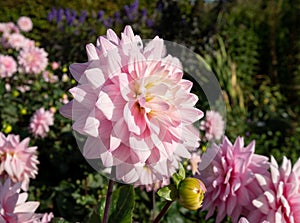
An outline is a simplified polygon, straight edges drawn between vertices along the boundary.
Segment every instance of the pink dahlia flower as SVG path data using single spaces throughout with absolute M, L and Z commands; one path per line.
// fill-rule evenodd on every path
M 200 129 L 204 131 L 205 131 L 204 140 L 210 141 L 213 140 L 220 140 L 224 133 L 224 121 L 220 113 L 216 111 L 207 111 L 205 117 L 206 118 L 202 121 L 201 122 Z
M 20 184 L 18 183 L 11 186 L 11 182 L 8 178 L 2 185 L 0 182 L 0 223 L 31 223 L 34 219 L 34 211 L 39 207 L 39 202 L 26 202 L 28 195 L 26 192 L 19 194 L 20 188 Z
M 9 33 L 16 32 L 14 33 L 19 33 L 19 28 L 12 22 L 9 22 L 5 23 L 0 23 L 0 32 L 7 34 Z
M 0 76 L 1 78 L 10 77 L 17 71 L 17 64 L 13 57 L 5 55 L 1 55 L 0 53 Z
M 54 61 L 54 62 L 51 63 L 51 66 L 52 70 L 56 70 L 60 67 L 59 63 Z
M 190 165 L 187 166 L 187 169 L 192 171 L 192 173 L 193 175 L 198 174 L 200 174 L 199 170 L 198 165 L 201 161 L 201 157 L 199 153 L 195 152 L 194 151 L 191 155 L 191 157 L 189 161 L 190 161 Z
M 32 20 L 29 17 L 23 16 L 19 18 L 17 22 L 17 24 L 21 31 L 27 32 L 32 30 L 33 26 Z
M 47 111 L 43 108 L 41 108 L 37 110 L 31 118 L 30 121 L 30 130 L 36 138 L 37 137 L 45 137 L 49 131 L 49 126 L 52 126 L 54 123 L 54 116 L 52 112 L 51 111 Z
M 52 213 L 39 214 L 35 214 L 33 218 L 35 219 L 31 222 L 33 223 L 50 223 L 51 221 L 54 217 L 53 213 L 51 212 Z
M 54 83 L 58 81 L 58 76 L 54 75 L 53 73 L 46 70 L 42 72 L 42 76 L 45 82 L 52 83 Z
M 238 137 L 233 145 L 225 136 L 221 145 L 213 144 L 212 148 L 208 148 L 207 152 L 217 153 L 214 159 L 205 171 L 200 176 L 207 188 L 207 190 L 203 205 L 203 209 L 208 211 L 207 218 L 213 215 L 216 208 L 217 210 L 217 215 L 216 222 L 221 222 L 226 215 L 230 216 L 233 222 L 238 222 L 238 219 L 241 214 L 248 211 L 247 209 L 249 205 L 251 205 L 252 198 L 254 197 L 253 190 L 255 190 L 255 173 L 266 174 L 268 166 L 267 157 L 254 154 L 255 147 L 255 143 L 253 140 L 248 146 L 244 147 L 244 141 L 242 137 Z
M 11 134 L 6 137 L 0 131 L 0 176 L 8 176 L 14 183 L 21 182 L 22 184 L 22 188 L 25 192 L 28 188 L 29 180 L 31 178 L 35 178 L 38 170 L 37 166 L 38 162 L 36 152 L 37 147 L 28 147 L 29 142 L 30 138 L 26 138 L 20 142 L 18 135 L 13 135 Z
M 261 174 L 257 173 L 256 178 L 262 191 L 261 193 L 257 193 L 257 196 L 252 202 L 256 209 L 249 214 L 248 219 L 251 223 L 259 223 L 265 220 L 274 223 L 300 223 L 300 196 L 299 189 L 300 183 L 298 178 L 299 174 L 297 167 L 299 166 L 300 160 L 299 159 L 293 169 L 292 166 L 291 161 L 284 157 L 280 169 L 275 159 L 271 157 L 270 173 L 266 174 Z
M 178 59 L 166 54 L 165 46 L 162 39 L 156 37 L 144 47 L 141 38 L 134 34 L 130 26 L 126 26 L 120 40 L 115 33 L 109 29 L 106 36 L 100 36 L 95 47 L 92 43 L 87 45 L 88 62 L 81 64 L 72 64 L 69 69 L 74 77 L 80 84 L 70 90 L 74 98 L 71 102 L 61 108 L 61 112 L 64 116 L 74 120 L 73 129 L 87 137 L 83 150 L 83 155 L 89 159 L 100 158 L 104 167 L 110 169 L 114 169 L 115 174 L 114 179 L 129 183 L 143 185 L 155 183 L 157 179 L 169 178 L 177 169 L 179 160 L 183 157 L 190 158 L 189 149 L 196 149 L 199 145 L 199 134 L 192 124 L 203 116 L 202 112 L 194 107 L 198 99 L 196 95 L 190 93 L 192 82 L 182 79 L 183 73 L 181 65 Z
M 10 34 L 6 34 L 2 36 L 3 40 L 2 40 L 5 47 L 8 48 L 12 48 L 16 50 L 19 50 L 23 48 L 24 46 L 24 42 L 25 42 L 27 38 L 22 35 L 23 34 L 17 33 L 14 33 Z
M 20 68 L 21 71 L 29 74 L 33 73 L 34 74 L 38 74 L 45 70 L 48 64 L 48 57 L 47 59 L 48 53 L 42 48 L 32 47 L 30 48 L 25 48 L 21 50 L 18 57 L 18 61 Z

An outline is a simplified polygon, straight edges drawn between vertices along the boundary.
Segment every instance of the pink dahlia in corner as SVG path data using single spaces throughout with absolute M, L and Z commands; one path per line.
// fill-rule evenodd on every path
M 246 215 L 248 212 L 248 207 L 251 206 L 251 202 L 254 197 L 254 192 L 258 186 L 255 182 L 255 173 L 266 174 L 269 165 L 267 157 L 254 154 L 255 147 L 255 143 L 253 140 L 248 146 L 244 147 L 244 141 L 242 137 L 237 138 L 233 145 L 225 136 L 221 145 L 213 144 L 212 148 L 208 148 L 207 151 L 216 154 L 215 158 L 207 168 L 206 170 L 202 171 L 200 176 L 207 188 L 207 190 L 203 204 L 203 209 L 208 211 L 206 218 L 208 218 L 214 214 L 215 209 L 217 209 L 217 214 L 216 223 L 221 222 L 226 215 L 230 216 L 233 223 L 237 223 L 241 214 Z
M 210 141 L 213 140 L 220 140 L 224 133 L 225 129 L 225 124 L 223 119 L 220 113 L 216 111 L 207 111 L 205 117 L 205 118 L 202 122 L 201 120 L 200 129 L 201 130 L 205 131 L 204 140 Z
M 30 130 L 35 137 L 45 137 L 50 130 L 50 128 L 48 128 L 54 124 L 54 115 L 51 111 L 47 111 L 43 108 L 41 108 L 37 110 L 31 118 L 30 121 L 30 127 L 29 125 Z
M 38 170 L 37 165 L 39 162 L 37 159 L 36 151 L 37 147 L 28 147 L 29 142 L 29 138 L 25 138 L 21 143 L 18 135 L 9 134 L 6 138 L 0 131 L 0 179 L 4 177 L 5 178 L 9 177 L 14 183 L 21 182 L 22 184 L 22 189 L 27 191 L 30 178 L 35 178 Z
M 289 161 L 286 157 L 283 157 L 283 161 L 280 169 L 275 159 L 271 157 L 270 173 L 266 174 L 256 174 L 256 178 L 262 190 L 262 193 L 257 193 L 257 197 L 252 201 L 253 204 L 256 208 L 256 210 L 251 212 L 248 217 L 249 222 L 258 223 L 262 222 L 264 220 L 274 223 L 300 223 L 300 194 L 299 192 L 300 184 L 298 176 L 299 176 L 299 170 L 300 160 L 299 158 L 293 169 L 290 159 Z
M 74 77 L 80 84 L 70 90 L 74 98 L 71 102 L 61 108 L 61 113 L 66 117 L 74 120 L 73 129 L 87 137 L 83 150 L 83 155 L 89 159 L 101 159 L 104 168 L 113 169 L 115 174 L 113 179 L 128 183 L 134 183 L 138 185 L 148 185 L 170 177 L 178 167 L 178 163 L 181 158 L 190 158 L 189 149 L 196 149 L 199 145 L 199 134 L 192 124 L 203 116 L 202 112 L 194 107 L 198 99 L 196 95 L 190 93 L 192 82 L 182 79 L 183 73 L 180 61 L 176 58 L 166 54 L 166 50 L 162 39 L 157 36 L 144 47 L 140 36 L 134 35 L 130 26 L 126 26 L 120 38 L 113 31 L 109 29 L 106 36 L 100 36 L 97 41 L 97 45 L 89 44 L 86 47 L 89 61 L 82 64 L 72 64 L 69 69 Z
M 0 181 L 0 223 L 28 223 L 32 222 L 35 218 L 34 211 L 39 207 L 39 202 L 26 202 L 28 195 L 27 193 L 19 193 L 20 189 L 20 184 L 18 183 L 12 186 L 9 178 L 2 184 Z

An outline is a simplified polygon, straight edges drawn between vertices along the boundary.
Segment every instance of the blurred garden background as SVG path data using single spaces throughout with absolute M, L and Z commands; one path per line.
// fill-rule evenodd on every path
M 36 179 L 31 180 L 29 190 L 29 199 L 40 201 L 39 212 L 53 212 L 55 216 L 61 217 L 70 222 L 84 222 L 97 208 L 98 203 L 105 195 L 107 187 L 107 179 L 95 171 L 84 159 L 71 132 L 71 122 L 60 115 L 58 109 L 72 97 L 66 91 L 77 84 L 68 71 L 69 64 L 76 62 L 83 62 L 87 60 L 85 44 L 95 43 L 98 36 L 104 35 L 107 29 L 112 27 L 119 35 L 126 25 L 131 25 L 135 33 L 140 35 L 143 39 L 151 39 L 157 35 L 166 40 L 182 44 L 202 56 L 210 66 L 220 83 L 226 104 L 227 114 L 226 135 L 233 140 L 238 136 L 244 136 L 247 145 L 251 140 L 256 140 L 256 153 L 268 156 L 273 155 L 280 163 L 284 154 L 295 162 L 300 153 L 300 13 L 300 0 L 294 0 L 257 0 L 247 1 L 237 0 L 227 1 L 179 0 L 175 1 L 161 0 L 155 1 L 145 0 L 133 1 L 126 0 L 106 1 L 79 0 L 75 1 L 59 0 L 46 1 L 42 0 L 15 0 L 0 2 L 0 22 L 16 22 L 21 15 L 31 17 L 33 24 L 33 30 L 23 35 L 33 40 L 48 53 L 50 77 L 56 76 L 53 80 L 35 76 L 23 75 L 14 79 L 0 78 L 0 130 L 6 134 L 18 134 L 22 138 L 31 137 L 30 144 L 38 147 L 39 170 Z M 28 128 L 30 117 L 41 107 L 54 112 L 54 123 L 46 137 L 34 137 Z M 152 199 L 155 194 L 136 188 L 136 206 L 134 212 L 134 221 L 147 223 L 152 216 L 151 209 L 161 209 L 161 202 L 153 204 Z M 205 215 L 200 211 L 189 212 L 173 204 L 163 222 L 201 222 Z M 58 62 L 58 68 L 50 68 L 51 62 Z M 7 50 L 0 46 L 0 53 L 4 54 Z

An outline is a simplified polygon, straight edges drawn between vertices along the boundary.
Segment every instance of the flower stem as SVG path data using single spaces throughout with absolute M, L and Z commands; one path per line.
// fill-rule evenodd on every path
M 108 184 L 108 188 L 106 196 L 106 200 L 105 205 L 104 213 L 102 221 L 102 223 L 107 223 L 110 207 L 111 199 L 111 198 L 113 190 L 114 181 L 110 179 Z
M 173 201 L 167 201 L 167 202 L 156 218 L 154 219 L 153 223 L 159 223 L 159 222 L 163 216 L 167 211 L 168 209 L 171 205 Z

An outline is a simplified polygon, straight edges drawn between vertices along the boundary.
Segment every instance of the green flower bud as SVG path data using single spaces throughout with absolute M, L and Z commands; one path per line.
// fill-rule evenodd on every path
M 179 191 L 179 203 L 184 207 L 190 210 L 195 210 L 199 209 L 202 205 L 202 204 L 206 190 L 204 183 L 200 180 L 196 178 L 186 178 L 180 183 L 178 191 Z
M 12 130 L 12 126 L 10 124 L 6 124 L 5 123 L 3 132 L 7 134 L 11 132 Z
M 20 111 L 21 116 L 22 115 L 26 115 L 27 113 L 27 109 L 25 108 L 21 108 Z

